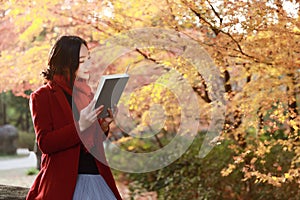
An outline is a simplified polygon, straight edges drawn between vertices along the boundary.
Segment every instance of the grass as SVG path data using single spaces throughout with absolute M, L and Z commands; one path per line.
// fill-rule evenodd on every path
M 26 174 L 29 176 L 33 175 L 37 175 L 39 171 L 39 170 L 35 168 L 31 168 L 27 170 Z

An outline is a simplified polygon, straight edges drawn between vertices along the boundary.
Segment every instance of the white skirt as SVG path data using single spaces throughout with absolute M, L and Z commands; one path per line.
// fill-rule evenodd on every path
M 77 181 L 75 189 L 73 196 L 73 200 L 116 200 L 116 198 L 111 190 L 101 175 L 85 174 L 78 174 Z

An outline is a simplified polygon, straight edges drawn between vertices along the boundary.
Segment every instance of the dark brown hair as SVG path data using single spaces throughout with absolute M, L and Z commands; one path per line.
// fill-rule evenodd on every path
M 66 79 L 70 78 L 70 86 L 71 84 L 71 87 L 75 77 L 75 73 L 77 70 L 79 66 L 79 57 L 81 45 L 84 44 L 88 49 L 87 42 L 81 38 L 77 36 L 61 36 L 56 42 L 52 48 L 49 55 L 48 64 L 48 68 L 44 71 L 42 73 L 43 77 L 47 80 L 52 80 L 55 74 L 59 74 L 65 76 Z M 68 73 L 67 74 L 68 70 L 69 72 L 70 77 L 67 77 Z

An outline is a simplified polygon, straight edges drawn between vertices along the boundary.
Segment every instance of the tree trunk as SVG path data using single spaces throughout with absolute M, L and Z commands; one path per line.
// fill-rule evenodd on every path
M 30 130 L 30 117 L 29 112 L 26 112 L 25 115 L 25 119 L 26 127 L 25 127 L 27 132 L 31 131 Z
M 7 124 L 7 116 L 6 109 L 7 107 L 5 102 L 3 102 L 2 106 L 3 104 L 3 124 Z
M 2 98 L 3 94 L 2 92 L 0 95 L 0 119 L 1 119 L 5 118 L 3 116 L 3 99 L 2 101 L 3 97 Z M 0 121 L 0 125 L 3 125 L 3 121 Z
M 297 100 L 299 92 L 300 92 L 298 87 L 297 86 L 298 81 L 299 83 L 299 78 L 296 73 L 290 75 L 292 79 L 293 85 L 295 87 L 291 88 L 287 87 L 287 93 L 289 90 L 293 90 L 292 93 L 292 99 L 289 99 L 288 104 L 289 119 L 292 120 L 296 119 L 296 118 L 299 114 L 298 109 L 299 109 L 297 104 Z M 295 130 L 291 125 L 291 132 L 294 132 Z

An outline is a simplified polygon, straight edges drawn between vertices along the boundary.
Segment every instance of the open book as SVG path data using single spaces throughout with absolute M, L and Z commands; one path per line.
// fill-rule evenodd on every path
M 96 101 L 95 108 L 99 107 L 100 105 L 104 105 L 104 109 L 97 118 L 103 118 L 108 116 L 109 115 L 107 111 L 108 107 L 109 108 L 113 110 L 116 105 L 117 105 L 122 94 L 128 81 L 129 77 L 128 73 L 127 72 L 129 65 L 128 65 L 125 73 L 123 74 L 103 75 L 100 79 L 97 89 L 95 93 L 94 98 Z

